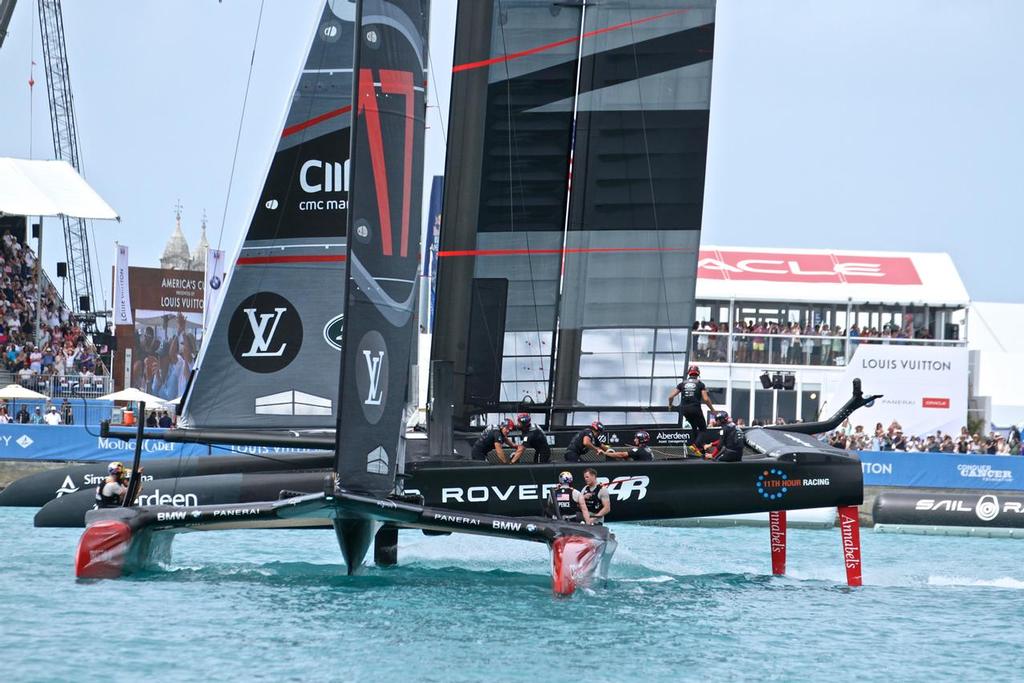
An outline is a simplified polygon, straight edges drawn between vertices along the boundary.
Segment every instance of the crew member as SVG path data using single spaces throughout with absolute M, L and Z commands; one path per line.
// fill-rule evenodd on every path
M 545 432 L 537 425 L 532 424 L 531 416 L 527 413 L 520 413 L 515 420 L 523 439 L 510 460 L 513 464 L 519 462 L 527 446 L 534 450 L 533 463 L 550 463 L 551 451 Z
M 563 470 L 559 475 L 558 486 L 551 491 L 548 497 L 549 513 L 553 518 L 571 522 L 577 522 L 582 518 L 586 524 L 590 524 L 591 520 L 589 512 L 579 491 L 573 488 L 573 478 L 571 473 Z
M 565 452 L 565 462 L 580 462 L 585 453 L 591 452 L 598 456 L 606 455 L 610 457 L 616 457 L 616 455 L 608 445 L 600 442 L 599 437 L 605 430 L 604 425 L 599 421 L 593 421 L 590 426 L 585 427 L 574 436 Z
M 97 487 L 95 497 L 95 508 L 108 508 L 119 507 L 123 504 L 127 489 L 128 480 L 127 473 L 122 463 L 116 460 L 108 465 L 108 477 Z
M 714 406 L 707 391 L 706 385 L 700 379 L 700 371 L 698 365 L 691 365 L 688 370 L 687 378 L 678 384 L 669 395 L 668 400 L 669 408 L 672 408 L 675 397 L 681 395 L 680 404 L 680 411 L 682 415 L 699 434 L 707 429 L 707 423 L 701 407 L 701 403 L 706 404 L 710 411 L 714 411 Z
M 649 461 L 653 460 L 653 454 L 649 447 L 650 440 L 650 436 L 648 432 L 644 430 L 640 430 L 635 433 L 633 441 L 634 446 L 623 452 L 615 453 L 609 452 L 605 453 L 606 459 L 644 461 Z
M 586 485 L 580 492 L 584 504 L 584 508 L 589 514 L 588 524 L 602 525 L 605 517 L 611 510 L 610 497 L 606 487 L 597 481 L 597 471 L 592 468 L 587 468 L 584 472 L 584 478 Z
M 715 415 L 716 423 L 722 428 L 722 435 L 717 444 L 717 452 L 713 459 L 723 462 L 739 462 L 742 458 L 744 443 L 743 432 L 731 420 L 726 411 L 718 411 Z
M 515 448 L 508 436 L 516 426 L 511 419 L 507 419 L 498 426 L 486 428 L 474 444 L 472 448 L 472 460 L 486 461 L 490 451 L 494 450 L 500 463 L 507 464 L 508 460 L 502 447 Z

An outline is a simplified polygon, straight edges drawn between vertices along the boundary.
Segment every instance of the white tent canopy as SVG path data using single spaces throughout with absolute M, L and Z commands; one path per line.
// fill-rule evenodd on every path
M 40 393 L 23 387 L 17 384 L 10 384 L 0 390 L 0 399 L 16 400 L 20 400 L 40 399 L 45 400 L 49 398 L 45 395 Z
M 86 182 L 68 162 L 53 160 L 29 160 L 0 157 L 0 213 L 15 215 L 36 216 L 66 216 L 75 218 L 119 220 L 119 215 Z
M 135 388 L 128 388 L 123 390 L 100 396 L 98 400 L 105 400 L 127 402 L 144 402 L 149 406 L 153 406 L 162 405 L 168 403 L 165 399 L 143 392 Z

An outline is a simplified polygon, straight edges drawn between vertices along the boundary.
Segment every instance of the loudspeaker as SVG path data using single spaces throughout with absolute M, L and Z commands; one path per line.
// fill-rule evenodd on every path
M 795 376 L 792 374 L 786 374 L 783 379 L 783 388 L 788 391 L 791 391 L 795 389 Z
M 80 312 L 91 312 L 90 299 L 88 295 L 84 295 L 79 297 L 79 306 Z
M 781 390 L 783 387 L 783 376 L 779 373 L 774 373 L 772 376 L 771 387 L 776 390 Z
M 57 262 L 57 268 L 56 272 L 58 278 L 66 278 L 68 273 L 67 272 L 67 262 Z
M 948 323 L 945 326 L 945 338 L 948 340 L 959 340 L 960 336 L 959 331 L 960 326 L 958 324 Z
M 772 389 L 772 381 L 770 376 L 767 371 L 766 371 L 761 374 L 759 378 L 764 389 Z
M 41 232 L 41 223 L 32 223 L 31 237 L 34 239 L 39 239 Z

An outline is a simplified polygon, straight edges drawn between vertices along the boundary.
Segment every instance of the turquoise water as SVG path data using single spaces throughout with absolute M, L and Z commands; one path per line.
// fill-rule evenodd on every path
M 565 680 L 583 675 L 587 681 L 768 680 L 1020 680 L 1024 668 L 1024 544 L 1021 540 L 862 535 L 865 587 L 845 588 L 838 531 L 790 531 L 789 576 L 769 577 L 768 529 L 672 529 L 623 525 L 614 527 L 620 541 L 608 586 L 561 600 L 551 597 L 547 550 L 543 546 L 471 537 L 428 538 L 410 531 L 400 534 L 400 566 L 346 578 L 331 531 L 232 531 L 179 536 L 171 570 L 116 581 L 76 582 L 71 575 L 78 530 L 31 528 L 32 510 L 0 508 L 0 666 L 3 681 L 139 680 L 180 681 L 240 680 L 509 681 Z M 116 664 L 105 675 L 104 654 Z

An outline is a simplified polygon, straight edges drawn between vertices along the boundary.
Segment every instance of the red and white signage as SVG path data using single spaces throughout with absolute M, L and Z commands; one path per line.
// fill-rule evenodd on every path
M 832 283 L 896 285 L 920 285 L 922 281 L 912 259 L 905 256 L 881 256 L 830 252 L 808 253 L 701 249 L 698 267 L 698 279 L 803 283 Z

